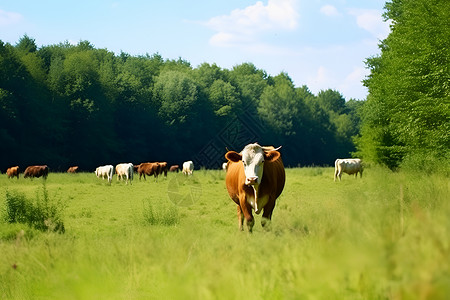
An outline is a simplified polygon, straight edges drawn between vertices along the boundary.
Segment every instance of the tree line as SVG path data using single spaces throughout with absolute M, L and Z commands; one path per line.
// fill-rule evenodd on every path
M 0 169 L 4 170 L 11 165 L 47 164 L 53 170 L 64 170 L 73 165 L 79 165 L 81 169 L 90 170 L 101 164 L 124 162 L 167 161 L 175 164 L 194 158 L 200 166 L 219 167 L 227 148 L 240 151 L 245 144 L 255 142 L 283 147 L 283 159 L 287 165 L 329 165 L 338 157 L 347 156 L 355 150 L 352 138 L 359 133 L 360 118 L 357 112 L 363 102 L 351 99 L 347 102 L 337 90 L 324 90 L 315 95 L 305 86 L 295 87 L 287 72 L 272 76 L 250 63 L 243 63 L 226 70 L 214 64 L 204 63 L 195 68 L 184 59 L 172 60 L 164 59 L 158 54 L 133 56 L 123 52 L 116 54 L 105 49 L 97 49 L 89 41 L 81 41 L 76 45 L 66 43 L 37 47 L 34 39 L 25 35 L 14 45 L 0 41 L 0 142 L 1 148 Z
M 384 18 L 391 21 L 391 31 L 388 37 L 379 44 L 381 54 L 367 59 L 366 63 L 371 72 L 364 82 L 368 88 L 369 94 L 361 113 L 362 119 L 361 132 L 356 141 L 359 154 L 367 160 L 395 169 L 403 167 L 432 171 L 441 170 L 448 173 L 450 169 L 450 21 L 450 1 L 442 0 L 416 0 L 412 1 L 394 0 L 386 3 Z
M 385 4 L 384 19 L 391 22 L 391 33 L 378 44 L 382 54 L 367 58 L 366 64 L 371 74 L 362 82 L 370 91 L 366 100 L 345 99 L 338 91 L 329 89 L 313 94 L 306 85 L 296 87 L 287 73 L 271 76 L 251 63 L 242 63 L 228 70 L 207 62 L 193 68 L 188 61 L 164 59 L 158 54 L 133 56 L 123 52 L 116 54 L 105 49 L 96 49 L 89 41 L 80 41 L 76 46 L 67 42 L 38 48 L 34 39 L 25 35 L 14 45 L 0 41 L 0 171 L 13 164 L 23 165 L 45 163 L 53 170 L 63 170 L 74 163 L 88 171 L 100 164 L 124 162 L 167 161 L 171 164 L 193 159 L 197 166 L 220 167 L 226 149 L 240 151 L 244 145 L 256 141 L 264 145 L 282 146 L 283 161 L 289 166 L 306 165 L 332 165 L 335 159 L 353 155 L 394 170 L 403 167 L 432 171 L 438 169 L 448 173 L 450 164 L 450 2 L 445 0 L 392 0 Z

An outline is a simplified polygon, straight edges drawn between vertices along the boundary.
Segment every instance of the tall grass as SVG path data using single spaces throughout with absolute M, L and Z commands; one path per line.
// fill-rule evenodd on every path
M 278 200 L 269 231 L 259 225 L 262 216 L 257 216 L 253 234 L 238 231 L 235 204 L 229 199 L 225 188 L 223 171 L 199 171 L 184 183 L 193 196 L 190 205 L 175 206 L 169 197 L 175 175 L 170 173 L 168 179 L 134 181 L 131 186 L 115 181 L 109 186 L 91 174 L 50 174 L 46 184 L 49 194 L 58 194 L 67 205 L 64 211 L 65 235 L 35 231 L 19 224 L 0 223 L 0 299 L 234 299 L 238 298 L 255 299 L 446 299 L 450 292 L 450 213 L 448 176 L 397 172 L 374 168 L 367 169 L 362 179 L 344 175 L 341 182 L 333 182 L 333 169 L 286 169 L 287 178 L 285 190 Z M 29 197 L 39 185 L 39 181 L 9 180 L 0 176 L 0 207 L 6 207 L 6 190 L 15 190 Z
M 6 213 L 5 218 L 8 223 L 23 223 L 35 229 L 43 231 L 48 230 L 62 233 L 65 231 L 62 216 L 64 205 L 61 201 L 57 202 L 50 198 L 45 183 L 42 187 L 42 196 L 39 189 L 37 190 L 35 199 L 28 199 L 23 193 L 12 191 L 6 191 L 6 196 L 5 200 L 6 206 Z

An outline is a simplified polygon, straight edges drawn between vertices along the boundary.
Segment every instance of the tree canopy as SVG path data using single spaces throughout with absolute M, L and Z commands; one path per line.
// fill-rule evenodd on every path
M 64 170 L 71 165 L 78 165 L 85 170 L 91 170 L 100 164 L 165 160 L 171 163 L 180 163 L 185 160 L 196 159 L 200 166 L 219 167 L 226 149 L 240 150 L 245 144 L 256 141 L 262 144 L 283 146 L 283 159 L 287 165 L 331 165 L 336 157 L 348 156 L 354 149 L 351 137 L 358 133 L 359 121 L 353 100 L 346 102 L 339 92 L 332 90 L 321 91 L 316 97 L 306 86 L 296 87 L 287 73 L 271 76 L 251 63 L 243 63 L 230 69 L 224 69 L 214 64 L 204 63 L 195 68 L 183 59 L 165 60 L 158 53 L 151 55 L 133 56 L 123 52 L 117 55 L 105 49 L 97 49 L 89 41 L 81 41 L 76 45 L 66 43 L 37 47 L 34 39 L 25 35 L 14 45 L 0 41 L 0 144 L 2 145 L 0 163 L 1 171 L 12 165 L 47 164 L 52 170 Z
M 359 153 L 368 160 L 385 165 L 392 169 L 405 165 L 430 166 L 430 160 L 448 169 L 450 142 L 450 26 L 450 2 L 445 0 L 416 0 L 412 1 L 394 0 L 386 3 L 384 18 L 392 21 L 391 32 L 387 38 L 380 43 L 381 55 L 368 58 L 366 63 L 371 73 L 364 82 L 370 91 L 362 113 L 363 122 L 361 132 L 361 137 L 357 140 Z

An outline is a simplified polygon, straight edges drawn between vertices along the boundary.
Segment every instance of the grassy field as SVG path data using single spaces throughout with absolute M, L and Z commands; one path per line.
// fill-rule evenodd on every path
M 134 180 L 132 186 L 113 180 L 112 186 L 88 173 L 74 174 L 50 173 L 44 186 L 43 180 L 9 179 L 0 174 L 0 299 L 385 299 L 448 299 L 450 295 L 450 211 L 449 178 L 442 176 L 427 176 L 404 173 L 394 173 L 381 169 L 367 169 L 362 180 L 344 175 L 341 182 L 333 182 L 333 168 L 297 168 L 287 170 L 286 187 L 275 208 L 270 231 L 260 227 L 261 216 L 257 216 L 253 234 L 238 231 L 235 205 L 228 197 L 224 183 L 225 174 L 221 171 L 196 171 L 188 180 L 180 174 L 169 174 L 167 179 Z M 7 223 L 7 198 L 20 196 L 33 201 L 47 199 L 47 205 L 57 205 L 66 232 L 41 231 L 22 223 Z

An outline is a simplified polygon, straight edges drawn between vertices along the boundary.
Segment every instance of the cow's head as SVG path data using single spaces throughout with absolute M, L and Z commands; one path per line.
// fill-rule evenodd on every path
M 247 145 L 240 153 L 233 151 L 228 151 L 225 156 L 226 159 L 233 162 L 237 162 L 242 161 L 244 167 L 245 179 L 245 184 L 252 186 L 258 186 L 261 182 L 263 174 L 264 164 L 265 161 L 269 161 L 271 162 L 276 160 L 280 157 L 280 153 L 274 147 L 263 147 L 256 143 Z

